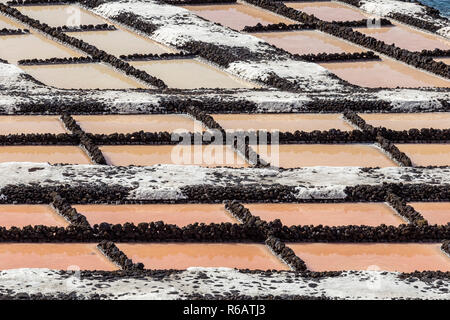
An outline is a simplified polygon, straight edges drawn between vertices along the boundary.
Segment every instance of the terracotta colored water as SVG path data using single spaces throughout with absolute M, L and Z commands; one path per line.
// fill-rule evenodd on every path
M 445 225 L 450 223 L 450 202 L 412 202 L 414 203 L 409 203 L 414 209 L 421 213 L 424 218 L 431 224 Z
M 311 15 L 313 15 L 322 20 L 329 21 L 350 21 L 366 19 L 368 17 L 360 11 L 356 9 L 338 3 L 332 2 L 325 2 L 307 2 L 285 3 L 286 6 L 293 8 Z
M 50 206 L 44 205 L 0 205 L 0 226 L 2 227 L 9 228 L 14 226 L 19 228 L 30 225 L 32 226 L 39 225 L 51 226 L 66 227 L 69 223 L 62 217 L 55 212 Z
M 92 243 L 83 244 L 79 243 L 62 244 L 62 243 L 55 244 L 51 243 L 0 243 L 0 270 L 24 268 L 46 268 L 58 270 L 76 270 L 76 266 L 81 270 L 102 270 L 109 271 L 118 270 L 118 267 L 111 262 L 96 248 L 96 244 Z
M 17 9 L 26 15 L 41 22 L 49 25 L 55 27 L 67 25 L 68 26 L 74 26 L 94 24 L 92 25 L 108 23 L 107 21 L 77 6 L 71 5 L 50 5 L 48 6 L 29 6 L 17 7 Z
M 308 54 L 331 53 L 341 53 L 346 52 L 350 53 L 363 51 L 361 48 L 318 31 L 310 30 L 304 31 L 278 32 L 254 33 L 253 35 L 262 39 L 271 44 L 294 54 Z
M 337 129 L 344 131 L 354 130 L 348 123 L 343 120 L 341 114 L 213 114 L 212 116 L 224 129 L 243 130 L 277 130 L 285 132 L 295 132 L 296 130 L 307 131 Z
M 117 243 L 117 246 L 130 258 L 134 261 L 143 263 L 146 269 L 185 269 L 191 267 L 225 267 L 243 269 L 253 269 L 266 270 L 270 269 L 285 270 L 289 270 L 289 268 L 273 255 L 266 246 L 259 244 L 230 244 L 222 243 L 218 244 L 208 243 L 197 244 L 185 243 L 145 244 L 135 244 Z
M 279 218 L 283 224 L 287 226 L 298 225 L 314 225 L 335 226 L 355 225 L 378 226 L 382 224 L 397 226 L 406 222 L 399 217 L 392 208 L 383 203 L 302 203 L 298 204 L 292 203 L 276 203 L 272 204 L 261 203 L 244 205 L 251 211 L 253 215 L 258 216 L 262 219 L 268 221 L 272 221 Z
M 446 64 L 450 65 L 450 58 L 434 58 L 434 60 L 438 62 L 442 62 Z
M 273 147 L 271 145 L 265 146 L 260 145 L 257 149 L 258 154 L 264 159 L 268 160 L 272 165 L 276 165 L 276 160 L 279 160 L 278 166 L 285 168 L 307 167 L 316 166 L 350 166 L 373 167 L 391 167 L 397 165 L 377 148 L 371 145 L 357 144 L 328 145 L 326 144 L 298 144 L 296 145 L 277 145 Z M 276 148 L 279 148 L 278 152 L 279 156 L 278 158 Z
M 30 59 L 34 58 L 41 59 L 45 59 L 57 57 L 61 58 L 78 57 L 83 55 L 69 48 L 63 46 L 45 37 L 38 34 L 26 34 L 22 35 L 16 35 L 0 36 L 0 57 L 11 63 L 17 63 L 17 61 L 24 59 Z
M 396 144 L 400 151 L 404 152 L 411 158 L 413 165 L 420 166 L 426 166 L 430 165 L 441 166 L 450 166 L 450 144 Z
M 437 77 L 404 64 L 385 58 L 381 61 L 348 62 L 336 63 L 322 63 L 320 64 L 341 78 L 351 83 L 359 86 L 372 88 L 383 87 L 394 88 L 398 86 L 403 87 L 450 87 L 450 81 Z
M 88 221 L 91 225 L 98 224 L 105 222 L 113 224 L 123 224 L 127 222 L 137 224 L 144 222 L 149 223 L 149 222 L 162 221 L 167 224 L 174 224 L 181 227 L 198 222 L 207 224 L 214 223 L 237 223 L 237 221 L 227 212 L 222 204 L 147 204 L 143 205 L 74 205 L 77 211 L 85 215 Z
M 130 62 L 131 65 L 163 80 L 169 87 L 185 89 L 208 88 L 252 88 L 256 86 L 246 82 L 213 67 L 195 60 L 187 59 L 179 59 L 175 60 Z
M 136 53 L 145 54 L 160 54 L 174 51 L 138 34 L 123 29 L 119 29 L 114 31 L 101 31 L 79 32 L 70 32 L 69 35 L 82 40 L 100 49 L 117 56 L 124 54 L 132 54 Z
M 74 116 L 74 118 L 84 131 L 97 134 L 126 133 L 130 133 L 139 131 L 152 132 L 164 132 L 162 131 L 173 132 L 179 130 L 194 132 L 202 131 L 203 128 L 200 122 L 192 119 L 184 115 L 176 115 L 108 115 L 78 116 Z
M 450 271 L 450 258 L 440 251 L 441 244 L 397 243 L 343 244 L 345 243 L 304 243 L 300 244 L 289 243 L 288 245 L 300 258 L 304 260 L 308 268 L 313 271 L 361 270 L 379 270 L 405 272 L 421 271 L 430 270 Z
M 139 88 L 145 88 L 145 86 L 137 81 L 120 73 L 105 65 L 101 64 L 89 63 L 91 64 L 67 64 L 55 65 L 21 66 L 26 72 L 47 85 L 65 89 L 116 89 Z
M 393 130 L 406 130 L 414 128 L 420 129 L 421 128 L 450 129 L 450 113 L 446 112 L 440 113 L 393 113 L 371 114 L 359 114 L 369 124 L 376 127 L 386 127 Z
M 0 163 L 5 162 L 48 162 L 52 164 L 57 163 L 84 164 L 89 164 L 91 163 L 87 155 L 77 146 L 0 146 Z
M 4 135 L 11 134 L 18 134 L 25 133 L 23 134 L 40 133 L 52 133 L 54 134 L 67 133 L 63 125 L 58 116 L 0 116 L 0 134 Z
M 209 167 L 223 166 L 238 167 L 246 167 L 249 165 L 228 146 L 212 146 L 202 145 L 204 146 L 178 145 L 174 146 L 170 145 L 139 145 L 137 146 L 102 146 L 100 148 L 109 164 L 119 166 L 138 165 L 147 166 L 161 164 L 199 165 Z
M 388 44 L 394 44 L 399 47 L 405 49 L 412 51 L 433 50 L 437 48 L 445 50 L 450 50 L 450 42 L 440 37 L 436 36 L 408 27 L 400 25 L 390 27 L 370 28 L 356 28 L 355 30 L 365 34 Z
M 293 21 L 279 16 L 268 11 L 249 6 L 242 4 L 236 4 L 228 5 L 224 4 L 222 5 L 202 5 L 182 6 L 185 8 L 194 12 L 199 16 L 211 21 L 218 23 L 236 30 L 241 30 L 246 26 L 254 26 L 259 23 L 263 25 L 273 24 L 282 22 L 286 24 L 292 24 Z
M 0 29 L 5 29 L 3 28 L 12 29 L 27 29 L 24 25 L 14 20 L 0 14 Z

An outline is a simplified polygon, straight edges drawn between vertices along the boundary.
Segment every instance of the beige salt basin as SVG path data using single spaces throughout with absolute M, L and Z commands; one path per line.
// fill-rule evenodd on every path
M 118 56 L 138 53 L 143 54 L 153 54 L 172 53 L 174 51 L 150 39 L 135 33 L 119 28 L 118 30 L 112 31 L 100 31 L 78 32 L 69 32 L 68 35 L 84 41 L 94 46 L 111 54 Z
M 5 29 L 3 28 L 10 29 L 29 29 L 24 25 L 12 19 L 5 16 L 3 16 L 0 12 L 0 29 Z
M 103 64 L 92 63 L 80 64 L 41 65 L 33 66 L 20 66 L 26 72 L 38 80 L 46 84 L 57 88 L 68 89 L 117 89 L 140 88 L 148 88 L 143 84 Z
M 101 270 L 110 271 L 120 269 L 99 251 L 94 243 L 60 243 L 56 244 L 52 243 L 0 243 L 0 270 L 24 268 L 46 268 L 58 270 Z
M 427 128 L 442 129 L 450 129 L 450 112 L 436 112 L 432 113 L 381 113 L 359 114 L 367 123 L 375 127 L 385 127 L 394 130 L 403 130 Z
M 58 163 L 81 164 L 91 164 L 89 157 L 84 153 L 82 149 L 77 146 L 0 146 L 0 163 L 7 162 L 34 162 L 38 163 L 43 162 L 48 162 L 52 164 Z
M 17 134 L 43 134 L 47 133 L 56 134 L 67 133 L 63 125 L 58 116 L 0 116 L 0 135 Z
M 198 165 L 208 167 L 226 166 L 233 167 L 248 167 L 247 162 L 228 146 L 216 145 L 198 145 L 194 146 L 188 145 L 139 145 L 135 146 L 129 145 L 122 145 L 118 146 L 101 146 L 100 148 L 109 165 L 122 166 L 136 165 L 147 166 L 162 164 L 191 165 Z
M 282 132 L 294 132 L 297 130 L 310 132 L 316 130 L 321 130 L 338 129 L 342 131 L 350 131 L 354 129 L 345 121 L 343 119 L 341 114 L 214 114 L 210 115 L 225 129 L 236 130 L 268 130 L 278 130 Z
M 286 243 L 305 263 L 309 270 L 314 271 L 366 270 L 378 270 L 404 272 L 425 271 L 450 271 L 450 257 L 446 256 L 440 249 L 441 243 L 428 244 L 412 243 L 332 243 Z
M 10 35 L 0 36 L 0 58 L 4 59 L 11 63 L 17 64 L 18 61 L 24 59 L 35 59 L 63 58 L 78 57 L 83 56 L 83 54 L 64 46 L 41 35 L 33 33 L 34 34 Z
M 79 212 L 85 216 L 91 225 L 98 224 L 105 222 L 112 224 L 124 224 L 127 222 L 137 225 L 144 222 L 146 223 L 162 221 L 166 224 L 173 224 L 182 227 L 198 222 L 207 224 L 216 223 L 239 223 L 225 209 L 223 204 L 145 204 L 141 205 L 74 205 L 73 207 Z
M 273 45 L 283 49 L 293 54 L 308 54 L 331 53 L 341 53 L 348 52 L 346 53 L 362 52 L 363 49 L 349 43 L 326 34 L 319 31 L 311 30 L 305 30 L 301 31 L 275 32 L 252 33 L 251 34 Z
M 423 217 L 427 220 L 429 224 L 434 225 L 434 224 L 443 225 L 450 223 L 450 202 L 413 202 L 411 203 L 407 203 L 411 206 L 417 211 L 422 214 Z
M 332 21 L 352 21 L 366 19 L 368 15 L 366 15 L 361 11 L 357 9 L 339 3 L 323 1 L 324 2 L 297 2 L 293 3 L 289 2 L 285 2 L 286 6 L 296 9 L 300 11 L 316 17 L 322 20 L 331 22 Z
M 355 30 L 381 41 L 385 42 L 387 44 L 394 44 L 398 47 L 412 51 L 433 50 L 435 49 L 450 50 L 450 41 L 444 39 L 440 37 L 409 27 L 401 25 L 395 25 L 397 26 L 392 26 L 376 28 L 355 28 Z
M 86 115 L 74 116 L 74 118 L 84 131 L 95 134 L 130 133 L 139 131 L 150 132 L 176 132 L 181 131 L 196 132 L 200 132 L 204 130 L 202 123 L 185 115 L 179 115 L 175 114 L 167 115 L 162 115 L 156 114 L 154 115 Z
M 91 24 L 94 25 L 107 23 L 107 21 L 95 15 L 80 7 L 73 5 L 45 5 L 41 6 L 27 6 L 15 7 L 25 15 L 54 27 L 63 26 L 72 26 L 87 25 Z
M 280 23 L 291 24 L 295 22 L 277 15 L 269 11 L 250 6 L 243 4 L 220 4 L 218 5 L 196 5 L 184 6 L 182 7 L 194 12 L 199 16 L 203 18 L 223 25 L 236 30 L 241 30 L 246 26 L 254 26 L 259 23 L 264 25 Z
M 412 162 L 416 166 L 450 166 L 450 144 L 396 144 L 396 145 L 400 151 L 408 155 Z
M 48 205 L 0 205 L 0 226 L 7 228 L 16 227 L 21 228 L 29 225 L 34 226 L 39 225 L 63 227 L 70 225 L 63 217 L 58 214 Z
M 117 246 L 131 259 L 135 262 L 139 262 L 143 263 L 146 269 L 185 269 L 191 267 L 224 267 L 242 269 L 246 269 L 267 270 L 271 269 L 282 270 L 289 270 L 288 266 L 283 263 L 275 256 L 270 251 L 265 245 L 259 244 L 249 244 L 205 243 L 197 244 L 191 243 L 137 244 L 117 243 Z
M 383 58 L 382 61 L 349 62 L 325 63 L 319 63 L 324 67 L 342 79 L 359 86 L 373 88 L 383 87 L 387 88 L 404 87 L 416 88 L 419 87 L 450 87 L 450 81 L 430 74 L 402 63 L 393 60 L 388 58 Z
M 262 220 L 271 221 L 278 219 L 286 226 L 299 225 L 313 225 L 336 226 L 356 225 L 377 226 L 382 224 L 396 226 L 406 223 L 394 210 L 384 203 L 282 203 L 254 203 L 243 205 L 249 209 L 254 216 L 259 216 Z
M 211 66 L 191 59 L 175 59 L 171 60 L 143 61 L 130 62 L 130 64 L 137 68 L 145 71 L 151 75 L 163 80 L 169 87 L 174 88 L 187 89 L 210 88 L 254 88 L 255 86 Z
M 397 165 L 375 146 L 362 144 L 291 144 L 287 145 L 259 145 L 258 148 L 254 147 L 255 151 L 260 155 L 262 159 L 269 161 L 271 165 L 286 168 L 308 167 L 315 166 L 347 166 L 370 167 L 393 167 Z

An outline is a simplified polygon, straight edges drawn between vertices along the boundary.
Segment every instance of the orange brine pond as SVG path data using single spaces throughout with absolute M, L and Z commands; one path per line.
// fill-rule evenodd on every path
M 102 270 L 109 271 L 118 270 L 119 268 L 100 252 L 97 248 L 95 243 L 60 243 L 56 244 L 52 243 L 0 243 L 0 270 L 24 268 L 46 268 L 58 270 L 74 270 L 75 267 L 80 270 Z
M 434 225 L 434 224 L 443 225 L 450 223 L 450 202 L 413 202 L 409 203 L 415 210 L 422 214 L 423 217 L 427 220 L 429 224 Z
M 305 30 L 303 31 L 275 32 L 251 33 L 255 36 L 273 45 L 283 49 L 293 54 L 308 54 L 331 53 L 342 53 L 346 52 L 348 53 L 361 52 L 364 50 L 347 42 L 326 34 L 319 31 L 311 30 Z
M 414 166 L 450 166 L 450 144 L 396 144 L 399 150 L 403 152 L 409 156 Z
M 134 165 L 149 166 L 159 164 L 196 165 L 208 167 L 226 166 L 233 167 L 248 167 L 247 162 L 230 147 L 221 145 L 198 145 L 194 146 L 188 145 L 138 145 L 134 146 L 130 145 L 101 146 L 100 148 L 109 165 L 123 166 Z
M 123 224 L 127 222 L 137 225 L 143 222 L 147 223 L 159 221 L 163 221 L 166 224 L 174 224 L 181 227 L 198 222 L 207 224 L 214 223 L 239 223 L 225 209 L 223 204 L 143 204 L 141 205 L 74 205 L 73 207 L 79 212 L 85 216 L 91 225 L 98 224 L 105 222 L 112 224 Z
M 444 38 L 409 27 L 401 25 L 395 25 L 397 26 L 392 26 L 376 28 L 355 28 L 355 30 L 381 41 L 385 42 L 387 44 L 394 44 L 398 47 L 412 51 L 433 50 L 435 49 L 450 50 L 450 41 L 444 39 Z
M 40 65 L 34 66 L 20 66 L 26 72 L 38 80 L 46 84 L 57 88 L 70 89 L 117 89 L 140 88 L 148 88 L 143 84 L 103 64 L 91 63 L 81 64 Z
M 69 32 L 68 35 L 84 41 L 94 46 L 111 54 L 118 56 L 138 53 L 143 54 L 154 54 L 171 53 L 175 51 L 163 46 L 160 44 L 150 39 L 135 33 L 119 28 L 118 30 L 110 31 L 100 31 L 78 32 Z
M 214 243 L 203 243 L 199 244 L 191 243 L 137 244 L 117 243 L 117 246 L 131 259 L 135 262 L 142 262 L 146 269 L 185 269 L 191 267 L 225 267 L 241 269 L 248 269 L 267 270 L 271 269 L 282 270 L 289 270 L 289 267 L 282 262 L 274 255 L 270 251 L 265 245 L 259 244 L 241 244 L 235 243 L 231 244 L 223 243 L 218 244 Z
M 387 88 L 404 87 L 416 88 L 419 87 L 450 87 L 450 81 L 428 73 L 388 58 L 383 58 L 381 61 L 348 62 L 328 63 L 319 63 L 323 66 L 342 79 L 359 86 L 372 88 L 383 87 Z
M 269 11 L 243 4 L 221 4 L 219 5 L 199 5 L 183 6 L 183 7 L 208 20 L 218 23 L 236 30 L 241 30 L 246 26 L 254 26 L 259 23 L 264 25 L 280 23 L 291 24 L 295 22 L 277 15 Z
M 286 203 L 254 203 L 243 205 L 249 209 L 254 216 L 258 216 L 262 219 L 268 221 L 272 221 L 279 218 L 283 224 L 287 226 L 298 225 L 313 225 L 336 226 L 355 225 L 378 226 L 383 224 L 396 226 L 407 223 L 390 207 L 384 203 Z
M 427 128 L 442 129 L 450 129 L 450 112 L 435 112 L 431 113 L 379 113 L 359 114 L 367 123 L 375 127 L 385 127 L 394 130 L 403 130 Z
M 357 144 L 291 144 L 287 145 L 259 145 L 258 148 L 254 147 L 259 155 L 265 160 L 271 163 L 271 165 L 286 168 L 306 167 L 317 166 L 347 166 L 370 167 L 392 167 L 397 165 L 380 150 L 373 145 Z
M 89 158 L 83 150 L 77 146 L 0 146 L 0 163 L 5 162 L 48 162 L 52 164 L 58 163 L 81 164 L 90 164 L 91 162 Z
M 24 227 L 29 225 L 34 226 L 39 225 L 52 226 L 65 227 L 69 225 L 69 224 L 63 217 L 58 214 L 48 205 L 0 205 L 0 227 L 10 228 L 14 226 L 19 228 Z
M 341 114 L 210 114 L 224 129 L 237 130 L 278 130 L 284 132 L 294 132 L 297 130 L 310 132 L 316 130 L 321 130 L 338 129 L 342 131 L 350 131 L 355 129 L 343 119 Z
M 295 252 L 297 256 L 304 260 L 309 270 L 314 271 L 366 270 L 378 270 L 404 272 L 425 271 L 450 271 L 450 258 L 442 252 L 440 243 L 427 244 L 411 243 L 360 243 L 356 244 L 340 243 L 286 243 Z
M 68 26 L 90 25 L 105 24 L 107 21 L 94 14 L 93 14 L 78 6 L 72 5 L 45 5 L 41 6 L 35 5 L 37 6 L 29 6 L 15 7 L 23 14 L 40 21 L 41 23 L 45 23 L 53 27 Z
M 139 131 L 150 132 L 176 132 L 181 131 L 196 132 L 200 132 L 204 130 L 202 123 L 185 115 L 171 114 L 156 114 L 154 115 L 84 115 L 74 116 L 74 118 L 83 130 L 87 132 L 96 134 L 131 133 Z
M 11 134 L 39 134 L 50 133 L 54 134 L 67 133 L 63 125 L 58 116 L 0 116 L 0 134 L 4 135 Z
M 224 72 L 216 68 L 192 59 L 172 59 L 174 60 L 140 61 L 130 62 L 130 64 L 137 68 L 145 71 L 151 75 L 163 80 L 169 87 L 174 88 L 187 89 L 210 88 L 252 88 L 256 86 Z
M 285 5 L 292 8 L 297 9 L 302 12 L 312 15 L 322 20 L 329 21 L 352 21 L 365 19 L 369 16 L 365 15 L 362 11 L 339 3 L 326 1 L 320 1 L 318 2 L 286 2 Z
M 24 34 L 20 35 L 10 35 L 0 36 L 0 58 L 4 59 L 11 63 L 17 64 L 18 60 L 29 59 L 38 59 L 61 58 L 79 57 L 84 55 L 70 48 L 66 47 L 39 34 Z

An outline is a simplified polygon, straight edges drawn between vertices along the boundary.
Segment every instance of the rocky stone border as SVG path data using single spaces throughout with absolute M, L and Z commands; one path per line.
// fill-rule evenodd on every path
M 119 57 L 123 60 L 128 61 L 145 61 L 162 60 L 183 59 L 194 59 L 196 56 L 189 53 L 183 52 L 179 52 L 181 53 L 173 53 L 151 54 L 138 54 L 140 53 L 126 55 L 122 55 Z
M 295 254 L 293 250 L 286 246 L 284 242 L 277 238 L 270 235 L 265 242 L 268 247 L 287 264 L 295 271 L 301 272 L 307 270 L 307 267 L 304 261 L 297 256 Z
M 434 33 L 441 28 L 440 26 L 430 22 L 420 19 L 407 15 L 396 12 L 389 14 L 389 18 L 390 17 L 403 23 L 414 26 L 415 27 L 429 31 Z
M 363 20 L 345 21 L 332 21 L 333 24 L 344 27 L 358 28 L 359 27 L 367 27 L 368 25 L 368 19 L 361 19 Z M 381 26 L 391 26 L 393 25 L 391 21 L 390 20 L 385 18 L 381 18 L 379 21 Z
M 29 59 L 19 60 L 18 63 L 20 65 L 44 65 L 65 64 L 77 64 L 96 63 L 100 62 L 100 59 L 96 58 L 88 57 L 71 57 L 69 58 L 60 58 L 38 59 Z
M 0 242 L 7 243 L 11 242 L 18 243 L 62 243 L 85 242 L 89 242 L 94 240 L 91 231 L 83 227 L 71 225 L 65 228 L 61 227 L 37 225 L 35 226 L 26 226 L 22 228 L 12 227 L 8 229 L 0 226 Z
M 324 242 L 335 243 L 339 242 L 346 243 L 395 243 L 418 242 L 433 242 L 445 240 L 450 236 L 450 227 L 443 225 L 424 225 L 402 224 L 398 226 L 388 226 L 384 225 L 374 226 L 355 226 L 351 225 L 347 226 L 325 226 L 321 225 L 313 226 L 304 225 L 292 226 L 282 226 L 281 229 L 273 233 L 283 241 L 290 242 Z
M 450 240 L 446 240 L 442 243 L 441 250 L 443 251 L 448 255 L 450 256 Z
M 62 216 L 71 223 L 71 225 L 77 226 L 81 228 L 90 229 L 90 225 L 85 216 L 77 212 L 77 210 L 71 206 L 69 202 L 68 202 L 54 191 L 50 195 L 52 198 L 51 206 Z
M 29 25 L 54 38 L 61 42 L 78 49 L 90 55 L 95 59 L 98 59 L 124 72 L 126 75 L 134 77 L 146 83 L 161 89 L 166 89 L 167 85 L 162 80 L 150 75 L 144 71 L 136 68 L 126 62 L 121 60 L 114 56 L 102 50 L 100 50 L 94 46 L 79 39 L 70 36 L 65 33 L 60 31 L 56 28 L 48 26 L 47 24 L 43 24 L 36 20 L 24 15 L 18 10 L 0 3 L 0 11 L 7 15 L 11 16 L 25 24 Z
M 406 219 L 411 223 L 418 226 L 422 226 L 428 224 L 427 220 L 418 212 L 411 206 L 407 205 L 406 201 L 405 201 L 393 193 L 388 191 L 386 196 L 386 200 L 397 212 L 399 214 Z
M 78 136 L 80 141 L 80 145 L 84 148 L 91 159 L 95 164 L 106 165 L 107 163 L 101 151 L 92 139 L 87 135 L 70 115 L 65 114 L 61 116 L 61 119 L 67 129 L 71 131 L 74 134 Z
M 7 2 L 7 5 L 14 6 L 23 6 L 44 5 L 48 5 L 69 4 L 73 4 L 79 2 L 76 0 L 13 0 Z
M 235 217 L 243 223 L 246 224 L 254 224 L 258 227 L 259 227 L 263 224 L 261 219 L 252 215 L 249 209 L 244 207 L 241 203 L 235 200 L 231 201 L 225 201 L 225 209 L 228 211 Z
M 376 139 L 377 142 L 380 147 L 389 154 L 392 158 L 393 159 L 401 165 L 404 166 L 412 166 L 412 162 L 408 155 L 403 152 L 402 152 L 396 147 L 394 143 L 380 135 L 378 135 Z
M 0 145 L 4 146 L 13 145 L 79 145 L 79 140 L 78 135 L 61 133 L 62 134 L 18 134 L 0 135 Z
M 28 29 L 14 29 L 2 28 L 4 29 L 0 29 L 0 36 L 15 35 L 29 34 L 30 33 Z
M 114 31 L 118 29 L 113 25 L 107 24 L 96 24 L 98 25 L 88 24 L 90 25 L 69 26 L 65 25 L 60 27 L 55 28 L 59 31 L 66 32 L 82 32 L 101 31 Z
M 18 184 L 16 185 L 8 185 L 0 189 L 4 197 L 0 199 L 0 204 L 15 204 L 19 203 L 24 204 L 50 204 L 53 200 L 52 192 L 56 192 L 60 197 L 64 198 L 67 203 L 89 204 L 102 203 L 125 203 L 131 188 L 124 187 L 119 185 L 102 185 L 94 184 L 88 187 L 73 187 L 69 185 L 65 185 L 64 187 L 55 187 L 35 185 L 26 185 Z M 31 168 L 32 172 L 40 170 L 37 166 L 35 169 Z
M 433 50 L 425 50 L 414 52 L 415 53 L 422 56 L 433 57 L 450 57 L 450 50 L 435 49 Z
M 284 23 L 271 24 L 265 25 L 260 24 L 262 23 L 258 23 L 254 26 L 246 26 L 240 31 L 245 32 L 251 33 L 262 32 L 271 32 L 278 31 L 276 32 L 287 31 L 312 30 L 316 29 L 318 25 L 314 24 L 290 24 L 288 25 Z
M 323 62 L 334 62 L 357 61 L 378 60 L 382 59 L 372 51 L 366 51 L 368 52 L 344 53 L 331 53 L 309 54 L 299 55 L 297 54 L 293 55 L 294 59 L 303 60 L 305 61 L 318 63 Z
M 141 263 L 133 263 L 133 261 L 127 257 L 125 253 L 118 248 L 113 242 L 104 240 L 99 243 L 97 247 L 112 261 L 125 270 L 140 270 L 144 269 L 144 265 Z

